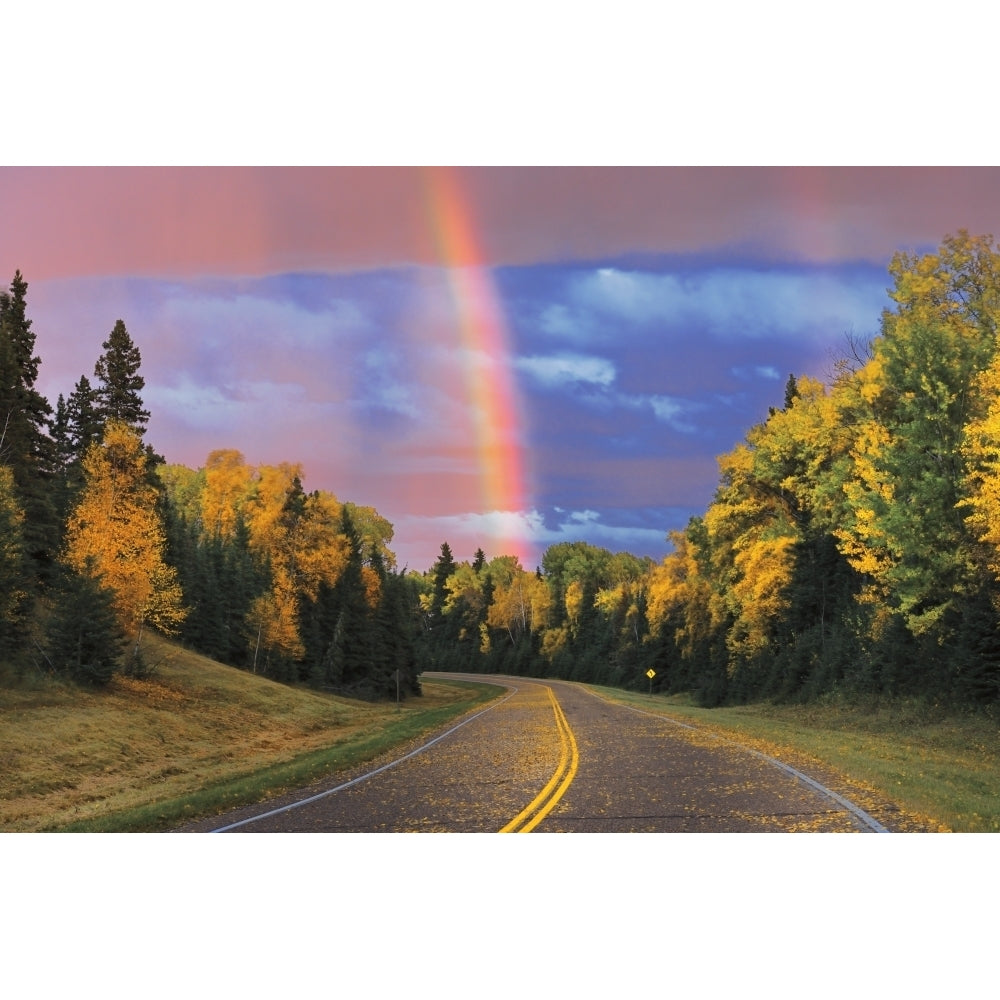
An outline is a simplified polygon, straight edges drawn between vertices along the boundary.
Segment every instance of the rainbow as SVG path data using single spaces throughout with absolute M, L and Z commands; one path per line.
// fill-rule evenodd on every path
M 423 171 L 427 210 L 439 258 L 445 270 L 455 310 L 465 373 L 466 394 L 473 418 L 483 512 L 495 516 L 497 527 L 490 533 L 494 551 L 486 551 L 487 556 L 516 555 L 525 569 L 534 566 L 534 551 L 529 539 L 512 526 L 524 524 L 519 514 L 531 506 L 524 459 L 522 409 L 510 363 L 510 337 L 496 284 L 477 237 L 471 204 L 457 169 L 437 167 Z

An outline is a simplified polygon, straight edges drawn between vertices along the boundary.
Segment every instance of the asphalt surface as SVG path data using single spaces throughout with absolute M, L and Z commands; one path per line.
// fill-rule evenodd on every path
M 554 681 L 476 676 L 508 687 L 508 695 L 434 738 L 400 751 L 398 757 L 281 798 L 191 825 L 188 831 L 277 832 L 672 832 L 885 831 L 907 828 L 895 806 L 847 785 L 837 775 L 763 757 L 756 751 L 664 717 L 609 702 L 578 686 Z

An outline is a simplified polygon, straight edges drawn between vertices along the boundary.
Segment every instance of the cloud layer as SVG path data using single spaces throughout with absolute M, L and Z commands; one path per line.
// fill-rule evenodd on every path
M 142 354 L 151 441 L 169 460 L 197 467 L 214 448 L 238 447 L 252 463 L 302 461 L 310 487 L 376 507 L 397 525 L 396 551 L 412 567 L 429 567 L 450 531 L 489 552 L 515 529 L 535 547 L 578 537 L 659 557 L 666 549 L 665 536 L 707 505 L 717 482 L 716 459 L 780 402 L 788 373 L 828 376 L 849 335 L 877 335 L 893 250 L 931 248 L 961 225 L 975 232 L 1000 231 L 999 170 L 647 169 L 476 169 L 459 171 L 475 241 L 454 250 L 450 265 L 489 267 L 506 330 L 492 353 L 470 348 L 428 214 L 427 175 L 411 169 L 0 170 L 1 269 L 23 269 L 42 367 L 39 388 L 53 401 L 92 368 L 116 319 L 123 318 Z M 477 438 L 488 415 L 476 390 L 507 372 L 513 375 L 517 435 L 530 492 L 521 510 L 495 512 L 486 497 Z
M 791 267 L 763 272 L 710 265 L 699 270 L 664 257 L 639 266 L 604 262 L 500 269 L 496 277 L 509 334 L 504 357 L 481 356 L 459 342 L 445 270 L 425 268 L 347 274 L 195 279 L 78 279 L 35 283 L 29 293 L 43 364 L 41 386 L 50 398 L 70 392 L 80 374 L 89 374 L 114 321 L 121 316 L 142 353 L 151 439 L 168 460 L 198 467 L 216 447 L 237 447 L 253 463 L 304 462 L 308 486 L 376 507 L 397 525 L 396 545 L 402 561 L 429 566 L 442 540 L 488 549 L 514 533 L 539 552 L 554 541 L 585 539 L 659 557 L 667 550 L 666 535 L 707 504 L 716 480 L 715 459 L 780 400 L 787 373 L 817 372 L 843 331 L 866 319 L 873 328 L 885 299 L 882 272 Z M 482 457 L 476 450 L 477 401 L 470 391 L 470 372 L 477 368 L 488 376 L 500 364 L 513 371 L 533 503 L 519 511 L 484 510 Z M 821 303 L 818 315 L 808 313 L 809 302 Z

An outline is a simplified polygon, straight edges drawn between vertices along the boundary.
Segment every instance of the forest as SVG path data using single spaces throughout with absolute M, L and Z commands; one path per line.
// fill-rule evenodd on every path
M 214 451 L 198 471 L 166 463 L 144 439 L 150 415 L 142 403 L 141 355 L 122 321 L 116 322 L 94 367 L 93 382 L 83 374 L 66 400 L 61 394 L 54 407 L 34 389 L 40 365 L 26 305 L 27 285 L 19 271 L 0 299 L 0 595 L 0 677 L 10 682 L 34 670 L 93 686 L 106 685 L 116 672 L 142 677 L 157 669 L 143 658 L 141 635 L 150 627 L 218 660 L 287 683 L 302 683 L 353 697 L 371 699 L 421 694 L 415 655 L 417 619 L 412 612 L 411 586 L 397 570 L 389 547 L 393 527 L 373 509 L 354 505 L 323 491 L 305 492 L 300 464 L 250 467 L 236 450 Z
M 832 365 L 829 385 L 807 376 L 789 376 L 782 401 L 729 452 L 719 457 L 719 482 L 709 509 L 670 536 L 673 551 L 659 564 L 577 542 L 549 547 L 537 572 L 528 572 L 508 558 L 455 565 L 447 545 L 424 583 L 421 665 L 441 668 L 525 673 L 653 691 L 689 692 L 704 706 L 762 700 L 806 701 L 835 693 L 857 699 L 918 697 L 953 706 L 995 706 L 1000 690 L 1000 363 L 996 326 L 1000 311 L 1000 257 L 992 237 L 958 232 L 931 254 L 895 253 L 889 268 L 891 302 L 871 343 L 845 334 L 843 356 Z
M 146 442 L 140 353 L 119 319 L 92 372 L 53 406 L 34 390 L 39 368 L 20 272 L 0 300 L 0 680 L 38 669 L 88 684 L 105 685 L 116 671 L 144 673 L 140 635 L 154 628 L 220 661 L 276 679 L 366 698 L 420 694 L 419 674 L 428 669 L 546 676 L 660 692 L 689 692 L 704 706 L 762 700 L 806 701 L 834 693 L 861 698 L 921 697 L 952 705 L 993 706 L 1000 694 L 1000 275 L 1000 255 L 991 237 L 958 232 L 931 254 L 896 252 L 889 266 L 890 302 L 870 343 L 848 335 L 827 381 L 793 373 L 765 420 L 719 460 L 719 482 L 710 506 L 669 538 L 673 549 L 661 563 L 575 541 L 550 546 L 535 570 L 504 554 L 457 563 L 447 542 L 428 571 L 399 571 L 390 548 L 393 526 L 375 511 L 305 487 L 299 464 L 252 467 L 237 450 L 214 450 L 198 470 L 169 464 Z

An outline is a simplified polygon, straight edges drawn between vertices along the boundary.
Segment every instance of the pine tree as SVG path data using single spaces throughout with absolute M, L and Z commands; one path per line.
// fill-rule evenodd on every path
M 334 586 L 330 589 L 325 614 L 332 637 L 323 657 L 323 671 L 327 684 L 344 691 L 370 695 L 375 693 L 370 675 L 373 652 L 370 618 L 371 614 L 365 595 L 361 541 L 346 506 L 342 513 L 342 532 L 349 545 L 347 565 Z
M 66 403 L 66 416 L 69 441 L 74 461 L 79 462 L 90 446 L 100 441 L 105 421 L 100 410 L 98 392 L 92 386 L 86 376 L 81 376 Z
M 57 670 L 68 673 L 77 682 L 100 686 L 110 681 L 124 651 L 125 639 L 115 613 L 113 596 L 91 572 L 77 573 L 67 568 L 60 577 L 55 590 L 53 612 L 48 626 L 47 657 Z
M 51 406 L 34 388 L 41 359 L 34 354 L 35 336 L 26 312 L 27 284 L 17 270 L 8 292 L 0 292 L 0 463 L 11 468 L 17 497 L 25 515 L 24 542 L 34 582 L 43 582 L 49 575 L 53 554 L 58 545 L 58 521 L 51 491 L 54 457 L 52 442 L 47 434 L 47 424 L 52 412 Z
M 23 534 L 24 515 L 16 495 L 13 475 L 7 467 L 0 465 L 0 657 L 15 651 L 24 636 L 27 593 L 27 586 Z
M 784 397 L 784 411 L 790 410 L 795 400 L 800 395 L 796 379 L 794 374 L 789 374 L 788 379 L 786 383 Z
M 102 427 L 96 405 L 96 394 L 86 377 L 82 376 L 66 401 L 60 393 L 51 427 L 57 482 L 55 499 L 60 521 L 65 521 L 68 510 L 75 504 L 83 484 L 82 460 L 88 449 L 101 440 Z
M 434 587 L 431 611 L 435 619 L 439 618 L 443 610 L 448 595 L 447 584 L 448 579 L 456 569 L 456 564 L 449 545 L 447 541 L 442 543 L 439 557 L 432 570 L 433 574 Z
M 51 423 L 50 435 L 52 439 L 55 469 L 59 474 L 63 474 L 74 457 L 70 432 L 70 425 L 68 409 L 64 396 L 60 393 Z
M 94 374 L 99 383 L 96 393 L 97 408 L 102 426 L 112 420 L 122 422 L 142 436 L 145 431 L 150 415 L 142 406 L 141 392 L 146 380 L 138 373 L 141 366 L 141 355 L 131 338 L 123 321 L 118 319 L 108 339 L 101 345 L 104 352 L 95 364 Z
M 387 571 L 383 576 L 383 584 L 377 616 L 380 641 L 377 654 L 386 665 L 382 675 L 387 678 L 388 688 L 381 693 L 391 696 L 395 694 L 396 674 L 398 670 L 400 696 L 421 695 L 415 647 L 417 624 L 409 605 L 407 583 L 401 575 Z

